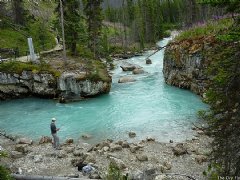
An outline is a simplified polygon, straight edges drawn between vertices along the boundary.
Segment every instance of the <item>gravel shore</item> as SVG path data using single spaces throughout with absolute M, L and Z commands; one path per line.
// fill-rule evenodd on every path
M 211 138 L 205 135 L 203 131 L 198 129 L 195 136 L 191 139 L 180 143 L 171 142 L 167 143 L 156 142 L 153 138 L 147 138 L 137 143 L 130 143 L 121 140 L 117 141 L 107 140 L 99 143 L 95 145 L 91 145 L 86 143 L 75 142 L 71 139 L 69 139 L 63 144 L 61 144 L 61 150 L 57 150 L 53 149 L 51 142 L 48 138 L 43 138 L 40 144 L 25 138 L 21 140 L 12 141 L 0 135 L 0 144 L 4 151 L 8 152 L 10 158 L 2 158 L 0 161 L 1 164 L 7 167 L 14 173 L 21 173 L 25 175 L 59 176 L 74 177 L 88 177 L 83 175 L 81 171 L 78 171 L 78 163 L 89 164 L 96 169 L 94 174 L 90 175 L 91 178 L 104 178 L 108 170 L 109 163 L 111 162 L 120 168 L 123 174 L 127 174 L 134 179 L 186 179 L 190 176 L 199 180 L 207 179 L 203 175 L 203 171 L 208 169 L 207 168 L 211 151 Z

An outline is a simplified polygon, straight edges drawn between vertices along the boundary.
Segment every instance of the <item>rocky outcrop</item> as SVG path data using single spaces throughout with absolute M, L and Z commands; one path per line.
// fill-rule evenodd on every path
M 187 40 L 172 42 L 168 45 L 165 51 L 163 72 L 165 80 L 167 84 L 173 85 L 181 88 L 188 89 L 199 95 L 203 95 L 206 90 L 208 86 L 209 78 L 205 74 L 205 70 L 209 63 L 209 59 L 206 55 L 208 51 L 210 51 L 214 47 L 215 41 L 214 37 L 207 37 L 191 40 Z
M 70 97 L 74 97 L 78 98 L 82 97 L 93 96 L 104 93 L 109 93 L 111 86 L 111 82 L 106 82 L 101 80 L 95 81 L 97 80 L 89 80 L 86 76 L 83 77 L 81 73 L 75 72 L 63 72 L 59 78 L 48 72 L 43 73 L 35 73 L 32 71 L 23 71 L 21 74 L 0 72 L 0 100 L 16 98 L 28 96 L 32 95 L 41 97 L 52 98 L 62 96 L 66 98 Z

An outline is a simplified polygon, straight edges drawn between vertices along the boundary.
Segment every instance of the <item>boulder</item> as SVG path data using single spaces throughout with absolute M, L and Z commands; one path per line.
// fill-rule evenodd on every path
M 142 69 L 137 68 L 133 70 L 132 73 L 135 74 L 142 74 L 146 72 L 141 68 Z
M 108 146 L 104 146 L 103 149 L 104 153 L 105 152 L 109 151 L 110 148 Z
M 121 77 L 118 81 L 118 83 L 122 83 L 135 82 L 136 80 L 134 78 L 125 76 L 126 77 Z
M 83 159 L 81 158 L 73 158 L 72 160 L 71 158 L 71 163 L 74 167 L 78 166 L 78 165 L 83 163 Z
M 136 133 L 134 132 L 129 132 L 128 134 L 130 138 L 132 138 L 136 137 Z
M 26 153 L 30 150 L 28 150 L 28 145 L 26 144 L 17 144 L 15 147 L 15 151 L 17 151 L 22 153 Z
M 134 153 L 141 148 L 140 146 L 132 145 L 130 145 L 130 150 L 133 154 Z
M 111 144 L 110 146 L 110 150 L 111 152 L 118 151 L 122 150 L 122 146 L 117 144 Z
M 74 140 L 72 138 L 68 138 L 65 142 L 67 144 L 73 144 Z
M 182 144 L 184 143 L 178 143 L 174 148 L 173 146 L 173 150 L 172 148 L 174 155 L 178 156 L 183 155 L 187 153 L 187 148 Z
M 17 144 L 27 144 L 31 145 L 33 142 L 31 139 L 27 138 L 18 138 L 16 141 Z
M 147 137 L 146 140 L 148 142 L 154 142 L 155 140 L 155 138 L 149 137 Z
M 23 153 L 16 151 L 11 151 L 11 158 L 17 159 L 18 158 L 22 158 L 24 156 Z
M 143 162 L 144 161 L 148 161 L 148 157 L 146 155 L 142 154 L 137 154 L 136 157 L 139 161 Z
M 123 71 L 132 71 L 137 68 L 141 68 L 141 66 L 133 64 L 128 63 L 124 63 L 124 64 L 119 67 L 121 67 Z
M 121 169 L 121 170 L 126 168 L 127 167 L 124 162 L 120 159 L 113 157 L 109 157 L 110 161 L 111 162 L 120 169 Z
M 52 143 L 52 138 L 47 136 L 42 136 L 39 142 L 39 144 L 50 143 Z
M 94 163 L 93 164 L 97 163 L 96 162 L 96 157 L 92 154 L 88 154 L 90 153 L 86 154 L 86 159 L 85 157 L 84 164 Z
M 123 141 L 122 146 L 124 148 L 129 148 L 130 146 L 128 142 L 127 141 Z
M 146 62 L 146 64 L 152 64 L 152 63 L 151 59 L 147 59 Z
M 207 156 L 203 155 L 197 155 L 199 156 L 195 157 L 195 161 L 199 164 L 203 164 L 202 163 L 207 161 Z

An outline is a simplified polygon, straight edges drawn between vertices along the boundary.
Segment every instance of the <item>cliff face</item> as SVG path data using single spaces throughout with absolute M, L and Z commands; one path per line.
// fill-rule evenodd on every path
M 209 77 L 206 76 L 204 72 L 209 63 L 209 58 L 206 57 L 206 52 L 210 51 L 214 47 L 215 37 L 205 37 L 205 38 L 190 40 L 185 40 L 177 42 L 171 42 L 167 47 L 165 51 L 164 62 L 163 72 L 165 80 L 167 84 L 175 86 L 186 89 L 189 89 L 195 93 L 202 96 L 208 87 Z
M 35 73 L 31 71 L 24 71 L 20 74 L 13 74 L 4 72 L 0 72 L 0 100 L 16 98 L 28 96 L 30 95 L 42 97 L 51 98 L 62 96 L 66 97 L 66 98 L 70 97 L 81 98 L 79 97 L 93 96 L 104 93 L 109 93 L 111 86 L 111 82 L 105 82 L 100 80 L 98 81 L 93 81 L 86 79 L 79 79 L 80 74 L 71 72 L 63 72 L 59 78 L 55 77 L 52 73 Z

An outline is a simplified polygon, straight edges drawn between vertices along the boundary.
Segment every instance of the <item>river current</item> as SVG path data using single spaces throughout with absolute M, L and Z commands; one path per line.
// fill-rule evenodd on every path
M 78 102 L 65 104 L 61 104 L 53 100 L 30 98 L 0 102 L 0 129 L 4 129 L 9 134 L 27 136 L 37 140 L 43 135 L 50 136 L 50 130 L 49 125 L 53 116 L 57 119 L 56 123 L 60 130 L 58 134 L 62 140 L 70 137 L 76 139 L 80 139 L 81 135 L 87 134 L 93 137 L 86 142 L 95 143 L 104 139 L 123 139 L 130 140 L 128 136 L 128 131 L 134 131 L 137 135 L 134 140 L 144 139 L 147 137 L 153 137 L 162 142 L 167 142 L 171 139 L 175 141 L 182 141 L 194 135 L 191 129 L 192 123 L 198 121 L 197 116 L 197 111 L 208 108 L 206 104 L 202 103 L 201 99 L 190 91 L 184 90 L 165 84 L 162 72 L 164 49 L 149 58 L 153 61 L 151 65 L 145 65 L 145 57 L 152 52 L 147 52 L 144 56 L 136 57 L 127 60 L 115 61 L 116 68 L 113 72 L 113 81 L 111 90 L 109 94 L 99 96 L 95 98 L 88 99 Z M 140 75 L 134 75 L 130 72 L 123 72 L 119 66 L 125 61 L 142 66 L 147 73 Z M 118 79 L 122 76 L 134 76 L 137 81 L 132 83 L 127 83 L 119 84 Z M 157 43 L 161 46 L 165 46 L 170 39 L 165 39 Z

